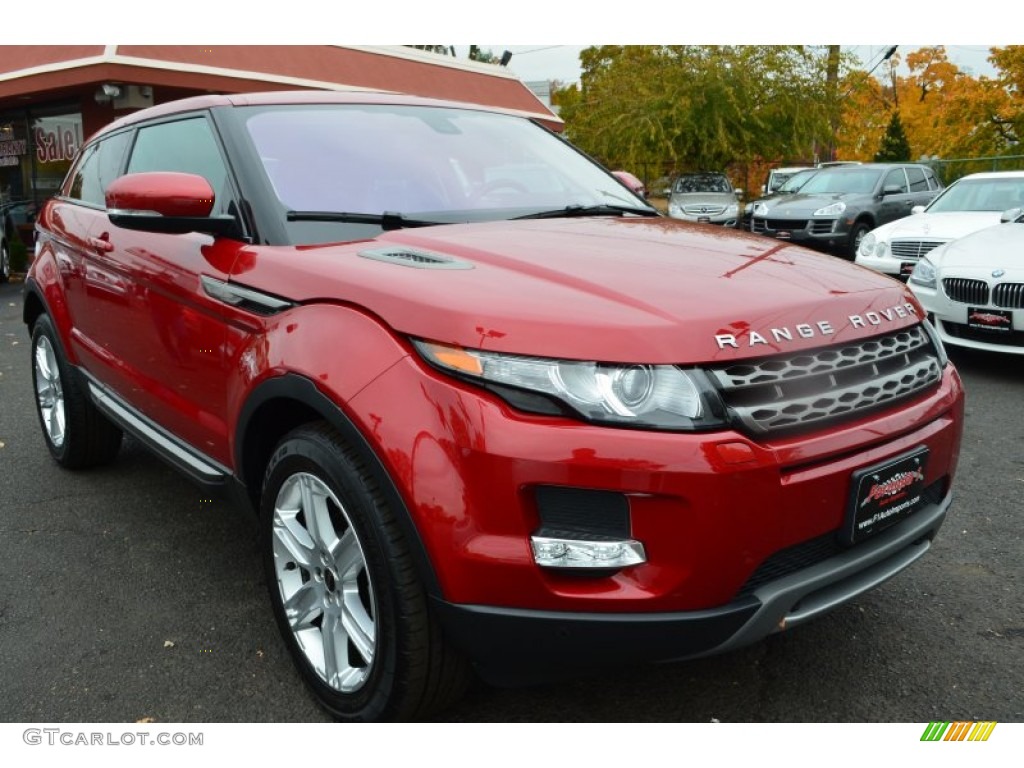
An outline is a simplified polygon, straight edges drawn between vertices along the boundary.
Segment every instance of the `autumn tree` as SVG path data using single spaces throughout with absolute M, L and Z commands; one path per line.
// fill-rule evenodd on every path
M 1008 98 L 1005 86 L 997 79 L 970 76 L 949 61 L 942 45 L 915 50 L 905 57 L 909 75 L 895 77 L 884 83 L 862 71 L 850 72 L 844 85 L 843 116 L 840 134 L 840 154 L 845 159 L 870 160 L 880 145 L 897 109 L 907 140 L 915 155 L 936 156 L 947 158 L 997 155 L 1010 149 L 1007 127 L 1012 133 L 1012 126 L 999 125 L 999 115 L 1010 116 L 1005 107 Z M 897 54 L 891 62 L 897 68 L 901 60 Z
M 1005 96 L 1004 100 L 994 107 L 991 119 L 996 131 L 1008 144 L 1018 145 L 1024 136 L 1024 46 L 1017 45 L 992 48 L 989 60 L 1000 72 L 998 82 Z

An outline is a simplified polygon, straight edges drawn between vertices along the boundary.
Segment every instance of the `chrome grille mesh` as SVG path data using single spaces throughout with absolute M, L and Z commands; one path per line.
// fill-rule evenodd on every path
M 995 286 L 992 291 L 992 303 L 999 307 L 1014 309 L 1024 309 L 1024 284 L 1018 283 L 1003 283 Z
M 721 205 L 687 205 L 683 207 L 684 212 L 689 215 L 719 215 L 725 211 L 725 206 Z
M 942 240 L 893 240 L 890 245 L 891 252 L 894 257 L 904 259 L 918 259 L 925 255 L 946 241 Z
M 929 338 L 920 325 L 863 341 L 800 353 L 737 363 L 710 369 L 709 373 L 733 415 L 748 432 L 762 434 L 816 425 L 843 418 L 851 418 L 927 388 L 939 380 L 941 372 L 938 356 Z
M 945 278 L 942 282 L 943 288 L 946 294 L 952 301 L 974 305 L 987 305 L 989 300 L 988 284 L 980 280 L 960 278 Z

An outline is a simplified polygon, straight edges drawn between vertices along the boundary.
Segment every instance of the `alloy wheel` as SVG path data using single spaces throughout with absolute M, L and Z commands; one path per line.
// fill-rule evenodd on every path
M 42 421 L 48 438 L 55 448 L 61 448 L 64 442 L 66 421 L 64 396 L 58 364 L 51 344 L 48 338 L 41 336 L 37 342 L 34 356 L 37 402 Z
M 281 486 L 274 505 L 272 536 L 274 573 L 287 620 L 299 648 L 318 676 L 333 689 L 347 694 L 359 690 L 369 677 L 377 651 L 376 607 L 365 556 L 350 518 L 332 490 L 316 475 L 300 472 L 289 476 Z

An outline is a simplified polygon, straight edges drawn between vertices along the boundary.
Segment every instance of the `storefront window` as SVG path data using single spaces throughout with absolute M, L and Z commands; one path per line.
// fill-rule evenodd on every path
M 9 115 L 0 116 L 0 205 L 18 199 L 28 197 L 27 191 L 31 188 L 31 169 L 30 144 L 24 115 L 19 116 Z
M 42 202 L 57 193 L 75 155 L 83 140 L 82 116 L 65 106 L 0 113 L 0 217 L 6 237 L 15 248 L 16 244 L 28 249 L 32 247 L 35 214 Z
M 52 115 L 32 115 L 33 173 L 32 185 L 37 199 L 49 197 L 58 191 L 76 153 L 83 140 L 81 115 L 76 113 L 67 113 Z

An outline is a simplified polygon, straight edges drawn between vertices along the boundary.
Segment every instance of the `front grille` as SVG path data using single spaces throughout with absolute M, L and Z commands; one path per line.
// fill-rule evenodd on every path
M 893 240 L 890 245 L 891 252 L 894 257 L 902 259 L 911 259 L 915 260 L 919 259 L 946 241 L 942 240 Z
M 1024 331 L 1004 331 L 973 328 L 968 325 L 941 320 L 942 329 L 950 336 L 961 339 L 996 345 L 1016 347 L 1024 347 Z
M 763 585 L 816 565 L 844 551 L 838 540 L 837 531 L 834 531 L 779 551 L 769 557 L 758 567 L 741 588 L 736 597 L 737 599 L 751 595 Z M 927 506 L 941 503 L 945 477 L 928 485 L 923 491 L 921 499 L 915 507 L 914 513 Z
M 921 391 L 939 381 L 941 374 L 938 354 L 921 325 L 857 342 L 804 352 L 739 362 L 708 369 L 737 425 L 752 435 L 762 435 L 821 425 L 841 419 L 850 419 Z
M 792 231 L 803 230 L 807 228 L 808 224 L 808 220 L 797 220 L 775 219 L 768 218 L 766 221 L 767 228 L 773 230 Z
M 942 282 L 945 293 L 952 301 L 978 306 L 988 305 L 989 293 L 988 285 L 984 281 L 960 278 L 945 278 Z
M 995 286 L 992 290 L 992 303 L 999 307 L 1013 309 L 1024 309 L 1024 284 L 1016 283 L 1003 283 Z
M 810 223 L 810 229 L 813 234 L 828 234 L 832 232 L 835 224 L 835 220 L 812 220 Z
M 687 215 L 695 216 L 709 215 L 721 215 L 725 210 L 725 206 L 717 205 L 690 205 L 682 208 Z

